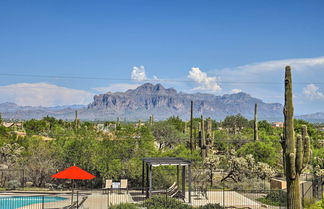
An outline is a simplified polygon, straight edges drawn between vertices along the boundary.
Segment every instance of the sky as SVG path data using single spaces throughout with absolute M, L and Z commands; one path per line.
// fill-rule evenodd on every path
M 283 91 L 284 69 L 286 65 L 291 65 L 293 71 L 295 114 L 303 114 L 324 111 L 324 1 L 320 0 L 280 0 L 263 1 L 253 0 L 158 0 L 154 1 L 148 0 L 89 1 L 77 0 L 28 0 L 0 0 L 0 102 L 14 102 L 20 105 L 45 106 L 80 104 L 87 104 L 92 101 L 93 95 L 107 92 L 124 91 L 130 88 L 134 88 L 146 82 L 158 83 L 186 93 L 203 92 L 220 95 L 243 91 L 266 102 L 276 102 L 283 103 Z

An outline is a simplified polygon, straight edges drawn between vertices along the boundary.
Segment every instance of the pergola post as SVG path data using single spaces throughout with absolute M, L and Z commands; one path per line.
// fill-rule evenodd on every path
M 177 186 L 179 187 L 180 180 L 180 176 L 179 165 L 177 165 Z
M 145 164 L 143 159 L 142 161 L 142 194 L 144 194 L 145 182 Z
M 189 203 L 191 203 L 191 189 L 192 191 L 191 185 L 192 181 L 191 170 L 191 165 L 188 165 L 188 185 L 189 183 L 188 188 L 189 186 L 188 190 L 189 194 L 188 200 L 189 198 Z
M 149 168 L 149 199 L 152 195 L 152 165 L 150 165 Z
M 186 175 L 185 170 L 186 170 L 184 165 L 183 167 L 182 165 L 182 193 L 185 198 L 185 183 L 186 185 L 185 180 L 185 173 Z
M 148 199 L 149 195 L 149 185 L 148 187 L 149 183 L 149 166 L 147 162 L 146 164 L 146 186 L 145 184 L 146 190 L 146 196 Z

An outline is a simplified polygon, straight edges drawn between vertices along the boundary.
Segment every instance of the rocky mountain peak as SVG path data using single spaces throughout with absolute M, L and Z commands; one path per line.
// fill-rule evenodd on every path
M 159 84 L 156 84 L 146 83 L 142 85 L 133 90 L 129 90 L 125 93 L 128 94 L 145 95 L 173 95 L 177 93 L 177 92 L 175 89 L 171 88 L 166 88 L 162 85 L 158 83 Z

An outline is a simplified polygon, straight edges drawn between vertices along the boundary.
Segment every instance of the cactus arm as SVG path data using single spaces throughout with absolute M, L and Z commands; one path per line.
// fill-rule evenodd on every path
M 296 177 L 296 170 L 295 163 L 296 157 L 294 153 L 290 153 L 289 155 L 290 165 L 290 177 L 291 179 L 295 179 Z
M 297 135 L 297 145 L 296 162 L 296 168 L 297 172 L 301 172 L 303 168 L 303 159 L 304 155 L 303 150 L 303 142 L 302 137 L 301 135 Z
M 311 154 L 310 147 L 310 137 L 308 136 L 305 137 L 304 150 L 304 156 L 303 167 L 305 168 L 308 163 L 309 163 Z

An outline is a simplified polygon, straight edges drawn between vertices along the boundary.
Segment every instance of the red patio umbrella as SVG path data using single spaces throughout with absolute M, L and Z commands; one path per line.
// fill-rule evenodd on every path
M 70 179 L 73 181 L 72 184 L 72 197 L 71 202 L 73 202 L 73 196 L 74 184 L 74 180 L 89 180 L 95 178 L 95 176 L 87 172 L 76 166 L 72 166 L 68 168 L 51 176 L 52 178 L 63 179 Z
M 72 179 L 85 180 L 89 180 L 95 178 L 95 176 L 87 172 L 76 166 L 72 166 L 58 173 L 51 176 L 52 178 L 65 179 Z

